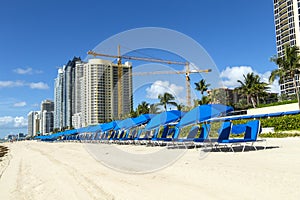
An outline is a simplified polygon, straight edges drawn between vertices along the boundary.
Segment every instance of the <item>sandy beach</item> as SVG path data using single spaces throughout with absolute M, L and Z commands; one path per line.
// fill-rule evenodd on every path
M 98 161 L 87 151 L 86 144 L 78 143 L 50 143 L 30 141 L 2 144 L 10 148 L 9 152 L 0 163 L 0 199 L 122 199 L 252 199 L 300 199 L 300 138 L 284 138 L 282 139 L 267 139 L 269 148 L 264 150 L 241 152 L 234 153 L 230 152 L 211 152 L 204 158 L 200 157 L 199 150 L 189 149 L 175 162 L 171 165 L 151 173 L 140 174 L 124 173 L 112 169 L 105 166 Z M 153 151 L 153 147 L 123 145 L 117 148 L 133 153 L 138 152 L 144 154 Z

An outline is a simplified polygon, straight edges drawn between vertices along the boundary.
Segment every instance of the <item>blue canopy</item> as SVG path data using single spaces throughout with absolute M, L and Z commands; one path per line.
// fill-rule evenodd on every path
M 133 118 L 129 118 L 116 122 L 116 127 L 115 125 L 114 130 L 125 129 L 131 128 L 131 127 L 135 126 L 135 124 L 133 120 Z
M 145 130 L 151 130 L 163 125 L 178 121 L 181 117 L 183 117 L 185 113 L 182 112 L 177 110 L 173 110 L 171 111 L 167 111 L 159 114 L 152 118 L 149 122 L 145 128 Z
M 124 120 L 123 120 L 115 123 L 117 124 L 115 128 L 114 128 L 115 130 L 124 129 L 129 129 L 140 125 L 146 123 L 153 117 L 155 116 L 151 114 L 143 114 L 135 118 L 128 118 Z
M 152 119 L 155 115 L 156 114 L 143 114 L 135 118 L 133 118 L 133 120 L 137 127 L 138 126 L 142 124 L 146 123 Z
M 78 134 L 79 133 L 82 133 L 89 132 L 90 127 L 88 126 L 89 127 L 84 127 L 77 129 Z
M 101 124 L 100 124 L 96 126 L 95 127 L 95 131 L 93 132 L 101 132 L 99 131 L 103 132 L 108 131 L 114 129 L 116 125 L 116 121 L 112 121 L 112 122 Z
M 181 128 L 188 125 L 193 124 L 200 123 L 209 119 L 215 117 L 219 116 L 220 114 L 228 112 L 233 111 L 233 109 L 232 107 L 220 104 L 208 104 L 206 105 L 201 105 L 193 109 L 187 113 L 186 114 L 180 121 L 177 125 L 178 128 Z

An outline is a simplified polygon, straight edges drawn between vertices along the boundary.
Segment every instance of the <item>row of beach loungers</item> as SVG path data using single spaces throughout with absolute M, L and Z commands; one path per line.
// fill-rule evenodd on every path
M 234 151 L 234 146 L 241 146 L 244 152 L 246 145 L 250 146 L 257 150 L 253 143 L 265 141 L 257 138 L 261 130 L 260 120 L 252 120 L 245 124 L 234 125 L 231 121 L 220 121 L 221 125 L 217 132 L 219 134 L 214 137 L 210 136 L 211 126 L 216 120 L 210 121 L 210 120 L 233 110 L 232 107 L 219 104 L 212 104 L 199 106 L 186 113 L 179 111 L 168 111 L 155 115 L 145 114 L 135 118 L 129 118 L 121 121 L 117 121 L 84 128 L 64 131 L 47 136 L 40 136 L 35 138 L 44 141 L 55 141 L 97 143 L 116 144 L 129 144 L 155 146 L 165 146 L 172 147 L 177 146 L 194 147 L 211 146 L 217 149 L 225 147 L 230 150 Z M 234 134 L 244 135 L 244 137 L 232 138 Z M 188 127 L 188 132 L 182 130 Z M 181 132 L 186 132 L 185 134 Z
M 266 140 L 257 138 L 261 130 L 260 121 L 258 120 L 253 120 L 243 124 L 233 125 L 232 122 L 228 121 L 222 123 L 218 131 L 218 137 L 210 138 L 209 135 L 211 125 L 206 123 L 202 124 L 202 126 L 192 126 L 187 136 L 183 138 L 179 138 L 179 130 L 173 127 L 165 126 L 159 138 L 158 135 L 159 130 L 157 129 L 152 132 L 147 130 L 142 137 L 141 134 L 143 129 L 128 131 L 113 131 L 105 133 L 89 133 L 64 137 L 61 141 L 75 142 L 98 143 L 128 145 L 128 144 L 154 146 L 161 146 L 176 147 L 180 146 L 189 147 L 204 147 L 210 146 L 216 149 L 227 148 L 234 152 L 234 146 L 242 147 L 242 151 L 244 151 L 246 146 L 249 146 L 256 150 L 255 142 L 264 142 L 264 150 L 266 147 Z M 243 135 L 245 137 L 231 138 L 229 137 L 235 134 Z

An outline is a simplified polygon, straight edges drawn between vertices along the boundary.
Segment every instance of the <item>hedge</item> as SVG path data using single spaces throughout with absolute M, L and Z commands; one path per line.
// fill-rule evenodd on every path
M 300 130 L 300 115 L 285 115 L 285 116 L 266 118 L 264 118 L 260 119 L 262 128 L 263 127 L 274 127 L 275 132 L 281 131 Z M 248 119 L 246 120 L 237 120 L 233 121 L 233 124 L 240 124 L 245 123 L 254 119 Z

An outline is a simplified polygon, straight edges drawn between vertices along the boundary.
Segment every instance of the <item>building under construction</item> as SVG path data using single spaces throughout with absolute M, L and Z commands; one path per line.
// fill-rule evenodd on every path
M 132 76 L 130 75 L 132 72 L 132 66 L 130 62 L 126 62 L 122 66 L 122 75 L 121 80 L 122 84 L 121 93 L 122 97 L 120 98 L 118 96 L 118 83 L 119 79 L 118 74 L 118 65 L 106 60 L 98 59 L 90 59 L 83 67 L 83 76 L 81 79 L 81 117 L 82 127 L 86 126 L 101 123 L 106 122 L 110 120 L 119 118 L 118 113 L 121 113 L 123 116 L 130 113 L 133 105 L 132 94 Z M 121 111 L 118 110 L 118 100 L 122 98 L 122 104 Z

